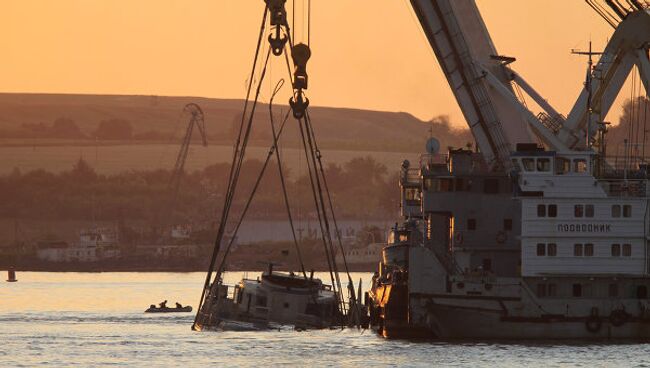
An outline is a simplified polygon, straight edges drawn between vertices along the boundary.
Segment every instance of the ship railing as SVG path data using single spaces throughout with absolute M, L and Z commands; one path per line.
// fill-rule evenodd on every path
M 649 197 L 648 188 L 648 180 L 644 179 L 600 179 L 599 183 L 609 197 Z
M 544 112 L 542 112 L 537 115 L 537 119 L 548 129 L 552 131 L 555 135 L 559 132 L 563 125 L 566 119 L 563 115 L 559 114 L 552 116 Z

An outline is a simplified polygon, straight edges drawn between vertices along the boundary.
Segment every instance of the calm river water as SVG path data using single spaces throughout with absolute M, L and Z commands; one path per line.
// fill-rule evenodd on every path
M 346 330 L 301 332 L 285 331 L 261 332 L 194 332 L 190 330 L 193 314 L 159 316 L 142 314 L 148 305 L 166 299 L 172 304 L 176 301 L 196 307 L 204 275 L 200 273 L 18 273 L 18 283 L 0 283 L 0 367 L 66 366 L 195 367 L 232 366 L 408 366 L 516 367 L 523 366 L 556 367 L 650 367 L 650 344 L 581 344 L 461 343 L 386 341 L 368 331 Z M 354 279 L 363 278 L 366 286 L 369 274 L 355 274 Z M 233 282 L 242 275 L 229 275 Z

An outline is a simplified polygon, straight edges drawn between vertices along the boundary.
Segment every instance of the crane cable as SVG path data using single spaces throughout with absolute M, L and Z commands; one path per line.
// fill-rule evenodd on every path
M 343 259 L 350 286 L 352 290 L 352 301 L 355 302 L 354 289 L 352 281 L 347 265 L 338 227 L 334 213 L 333 206 L 330 193 L 326 183 L 322 161 L 322 156 L 315 140 L 315 136 L 307 110 L 308 106 L 306 106 L 304 115 L 300 117 L 295 116 L 299 122 L 300 130 L 307 161 L 307 165 L 310 176 L 310 182 L 319 220 L 319 224 L 321 228 L 321 236 L 325 250 L 327 260 L 333 287 L 337 289 L 342 293 L 342 288 L 334 255 L 335 251 L 333 242 L 331 238 L 331 233 L 323 192 L 325 190 L 329 202 L 329 206 Z M 285 51 L 285 57 L 287 68 L 291 76 L 291 68 L 287 53 Z M 345 311 L 345 306 L 341 294 L 339 293 L 340 302 L 342 311 Z M 288 42 L 292 50 L 294 46 L 293 39 L 289 38 Z M 300 91 L 293 96 L 299 95 Z M 303 131 L 303 121 L 305 126 Z M 323 184 L 320 183 L 322 178 Z
M 237 139 L 234 148 L 232 163 L 229 174 L 228 183 L 218 232 L 214 243 L 214 247 L 197 311 L 192 329 L 196 329 L 196 327 L 211 279 L 217 257 L 225 231 L 227 221 L 241 167 L 241 162 L 243 158 L 250 133 L 254 112 L 259 96 L 260 88 L 257 89 L 246 130 L 242 142 L 242 134 L 244 131 L 245 120 L 253 84 L 254 76 L 260 52 L 262 40 L 266 26 L 267 14 L 267 9 L 265 6 L 260 29 L 252 69 L 249 81 L 240 125 Z M 219 272 L 214 276 L 217 281 L 221 276 Z M 267 53 L 266 63 L 268 63 L 269 55 Z
M 281 79 L 276 86 L 271 96 L 269 104 L 270 122 L 273 138 L 273 146 L 276 156 L 283 195 L 285 205 L 295 247 L 299 264 L 304 278 L 306 279 L 307 277 L 301 252 L 296 233 L 290 206 L 284 174 L 284 172 L 278 146 L 278 135 L 276 135 L 273 113 L 272 109 L 274 98 L 284 84 L 284 79 Z M 282 124 L 281 129 L 282 129 L 289 116 L 290 110 L 289 108 Z

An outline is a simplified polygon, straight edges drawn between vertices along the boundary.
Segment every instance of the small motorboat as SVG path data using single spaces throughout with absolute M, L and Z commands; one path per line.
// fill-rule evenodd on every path
M 155 305 L 151 305 L 146 311 L 145 309 L 145 313 L 181 313 L 192 312 L 192 309 L 193 310 L 191 306 L 171 307 L 164 306 L 162 307 L 156 307 Z

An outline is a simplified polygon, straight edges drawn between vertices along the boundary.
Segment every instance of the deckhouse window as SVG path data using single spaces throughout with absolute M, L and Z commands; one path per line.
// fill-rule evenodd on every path
M 548 205 L 548 217 L 557 217 L 557 205 L 553 204 L 549 204 L 551 205 Z
M 583 217 L 584 215 L 584 206 L 582 205 L 575 205 L 574 208 L 574 217 Z
M 632 210 L 631 205 L 623 205 L 623 217 L 630 218 L 632 214 Z
M 582 159 L 577 159 L 575 160 L 574 161 L 574 172 L 579 173 L 583 173 L 587 172 L 587 164 L 586 160 Z
M 622 255 L 625 257 L 631 257 L 631 244 L 623 244 L 622 251 Z
M 585 244 L 584 245 L 584 256 L 586 256 L 590 257 L 594 255 L 594 245 L 589 243 Z
M 553 243 L 547 243 L 549 244 L 541 243 L 537 243 L 536 250 L 537 257 L 538 256 L 556 256 L 557 254 L 557 244 Z
M 503 230 L 506 231 L 511 231 L 512 229 L 512 219 L 504 219 L 503 222 Z
M 570 160 L 568 160 L 564 158 L 556 158 L 555 167 L 556 170 L 556 174 L 561 175 L 570 172 L 571 166 Z
M 525 171 L 535 171 L 535 160 L 531 158 L 523 158 L 522 160 L 522 164 L 524 168 Z
M 608 292 L 608 296 L 611 297 L 618 297 L 618 284 L 609 284 Z
M 611 247 L 611 256 L 616 257 L 620 257 L 621 253 L 621 248 L 620 244 L 612 244 Z
M 537 161 L 537 171 L 542 172 L 546 172 L 550 171 L 551 166 L 549 158 L 538 158 Z
M 581 297 L 582 295 L 582 285 L 580 284 L 573 284 L 572 289 L 572 295 L 575 297 Z
M 583 256 L 583 245 L 581 244 L 574 244 L 574 256 Z
M 421 197 L 419 189 L 415 188 L 408 188 L 406 189 L 405 190 L 405 198 L 408 204 L 412 203 L 419 202 Z
M 595 206 L 591 204 L 587 204 L 586 206 L 585 204 L 585 217 L 589 218 L 593 218 L 595 213 L 594 207 Z
M 453 179 L 449 178 L 441 178 L 439 182 L 440 190 L 438 191 L 443 192 L 452 192 L 453 190 Z
M 467 220 L 467 229 L 470 230 L 476 230 L 476 219 L 471 218 Z
M 612 217 L 617 218 L 621 217 L 621 206 L 619 205 L 612 205 L 611 209 L 611 213 Z
M 542 204 L 538 204 L 540 205 L 537 205 L 537 216 L 540 217 L 546 217 L 546 206 Z

